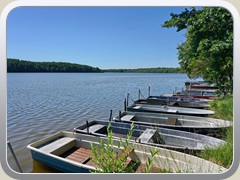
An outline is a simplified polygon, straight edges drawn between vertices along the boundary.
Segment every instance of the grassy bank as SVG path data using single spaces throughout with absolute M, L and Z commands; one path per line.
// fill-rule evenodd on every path
M 223 138 L 227 143 L 221 146 L 214 150 L 208 149 L 207 149 L 199 154 L 199 156 L 205 159 L 209 160 L 225 167 L 228 168 L 231 166 L 233 158 L 233 129 L 232 127 L 223 132 Z M 211 117 L 227 120 L 233 121 L 233 98 L 232 96 L 228 96 L 218 100 L 214 100 L 210 105 L 211 105 L 211 110 L 215 110 L 215 114 Z

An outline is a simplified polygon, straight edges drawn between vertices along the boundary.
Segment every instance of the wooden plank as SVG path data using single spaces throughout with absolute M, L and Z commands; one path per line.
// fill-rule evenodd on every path
M 152 129 L 146 129 L 137 139 L 136 141 L 138 141 L 136 142 L 140 141 L 144 143 L 147 143 L 153 136 L 156 132 L 156 130 Z
M 169 125 L 176 125 L 177 119 L 178 118 L 170 118 L 170 117 L 166 120 L 166 124 Z
M 93 125 L 89 127 L 89 132 L 92 133 L 96 132 L 101 129 L 105 127 L 105 125 L 97 124 Z M 84 131 L 87 131 L 87 128 L 85 128 Z
M 48 144 L 44 146 L 39 148 L 41 150 L 47 153 L 51 153 L 56 150 L 71 143 L 75 141 L 75 138 L 66 137 L 62 137 L 64 138 L 59 139 Z
M 88 158 L 89 156 L 90 155 L 86 154 L 81 153 L 83 154 L 72 153 L 72 154 L 67 157 L 77 157 L 75 158 L 83 157 Z
M 125 121 L 129 121 L 133 119 L 134 117 L 134 115 L 126 115 L 122 117 L 121 120 Z
M 91 160 L 87 162 L 84 164 L 98 168 L 100 167 Z
M 90 158 L 86 158 L 78 157 L 79 158 L 75 157 L 69 156 L 65 158 L 67 159 L 78 162 L 83 164 L 85 162 Z
M 66 159 L 69 159 L 83 164 L 89 161 L 90 159 L 90 155 L 92 155 L 92 151 L 88 149 L 80 148 L 78 149 L 72 153 L 67 156 Z

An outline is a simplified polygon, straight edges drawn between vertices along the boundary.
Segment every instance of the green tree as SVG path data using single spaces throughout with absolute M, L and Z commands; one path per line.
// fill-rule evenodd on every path
M 179 14 L 175 14 L 171 13 L 171 19 L 165 22 L 162 26 L 168 28 L 173 27 L 177 27 L 177 32 L 182 30 L 186 30 L 186 40 L 181 44 L 177 47 L 178 51 L 179 65 L 180 63 L 181 68 L 185 70 L 189 78 L 193 78 L 202 77 L 206 82 L 213 83 L 220 87 L 221 91 L 225 93 L 232 93 L 233 83 L 233 20 L 230 13 L 225 9 L 221 8 L 207 7 L 199 10 L 194 9 L 196 8 L 187 9 Z
M 8 60 L 7 58 L 7 68 L 8 72 L 101 72 L 101 70 L 99 68 L 86 65 L 76 64 L 77 63 L 58 62 L 34 62 L 21 60 L 17 59 L 13 59 L 9 58 Z

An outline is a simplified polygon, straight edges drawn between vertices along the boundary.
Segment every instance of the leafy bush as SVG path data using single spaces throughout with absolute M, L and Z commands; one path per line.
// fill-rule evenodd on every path
M 91 144 L 91 148 L 93 153 L 93 157 L 91 157 L 92 161 L 99 167 L 95 172 L 101 173 L 129 173 L 133 172 L 133 166 L 134 166 L 139 162 L 135 162 L 128 164 L 128 158 L 129 154 L 133 151 L 133 143 L 130 143 L 129 141 L 132 135 L 134 125 L 132 124 L 129 132 L 126 139 L 124 139 L 124 143 L 121 137 L 118 143 L 117 148 L 114 144 L 112 131 L 110 131 L 110 122 L 107 128 L 107 140 L 103 142 L 103 140 L 99 138 L 99 145 L 95 145 Z
M 132 160 L 128 158 L 134 150 L 134 144 L 130 142 L 130 138 L 132 137 L 134 125 L 132 122 L 128 135 L 127 133 L 127 138 L 124 138 L 124 141 L 121 137 L 118 142 L 117 147 L 114 143 L 113 134 L 109 127 L 111 126 L 110 122 L 107 128 L 107 139 L 108 140 L 104 141 L 101 139 L 99 139 L 99 145 L 95 145 L 91 144 L 91 149 L 93 153 L 93 157 L 90 157 L 93 162 L 99 167 L 93 172 L 100 173 L 133 173 L 136 168 L 140 163 L 140 161 L 135 157 L 132 162 Z M 159 151 L 155 149 L 154 151 L 150 151 L 151 155 L 148 159 L 146 163 L 145 171 L 143 172 L 147 173 L 149 172 L 152 166 L 154 159 L 155 156 Z

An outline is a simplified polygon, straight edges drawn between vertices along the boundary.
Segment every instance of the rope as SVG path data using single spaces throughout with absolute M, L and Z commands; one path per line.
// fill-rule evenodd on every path
M 131 96 L 130 92 L 129 94 L 129 98 L 130 98 L 132 102 L 135 102 Z
M 140 95 L 141 95 L 144 100 L 145 98 L 140 90 Z

